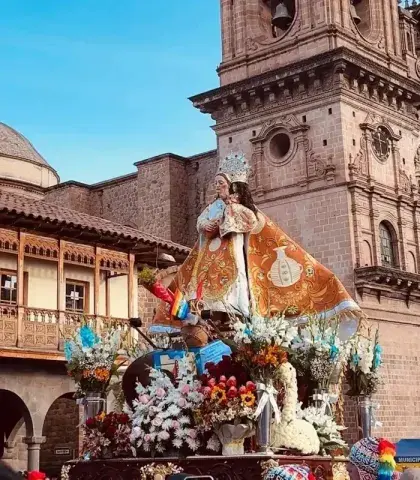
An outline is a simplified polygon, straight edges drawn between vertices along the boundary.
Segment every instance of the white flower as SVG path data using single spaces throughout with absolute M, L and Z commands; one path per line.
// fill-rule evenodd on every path
M 217 436 L 215 435 L 213 435 L 208 441 L 206 447 L 207 449 L 212 451 L 217 452 L 219 451 L 221 445 L 219 440 Z
M 181 416 L 178 420 L 181 425 L 185 425 L 190 423 L 190 419 L 186 416 Z
M 172 441 L 172 445 L 176 448 L 178 449 L 182 448 L 183 444 L 182 440 L 178 438 L 176 438 Z
M 168 440 L 170 438 L 170 434 L 167 431 L 163 430 L 158 435 L 158 439 L 164 441 Z

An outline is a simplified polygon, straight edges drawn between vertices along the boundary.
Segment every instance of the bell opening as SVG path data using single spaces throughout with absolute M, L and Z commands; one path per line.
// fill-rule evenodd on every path
M 353 0 L 351 0 L 350 7 L 350 14 L 352 19 L 356 25 L 359 25 L 361 23 L 361 19 L 357 12 L 355 5 L 356 2 Z
M 294 0 L 281 0 L 277 2 L 273 2 L 272 7 L 272 23 L 273 27 L 284 31 L 289 28 L 293 20 L 295 12 Z

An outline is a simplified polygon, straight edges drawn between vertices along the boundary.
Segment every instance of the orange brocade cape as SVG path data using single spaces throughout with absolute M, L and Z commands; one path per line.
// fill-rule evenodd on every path
M 253 313 L 262 316 L 271 316 L 285 311 L 286 317 L 292 318 L 315 314 L 320 314 L 332 317 L 351 312 L 361 313 L 358 305 L 352 299 L 336 276 L 299 246 L 265 215 L 259 212 L 257 225 L 249 235 L 246 249 L 248 276 L 252 309 Z M 232 235 L 216 241 L 207 240 L 200 249 L 197 241 L 189 256 L 181 267 L 169 288 L 173 291 L 177 288 L 185 293 L 203 284 L 203 299 L 217 300 L 223 297 L 234 282 L 237 274 L 234 258 Z M 154 324 L 179 327 L 181 323 L 164 315 L 162 310 L 155 317 Z

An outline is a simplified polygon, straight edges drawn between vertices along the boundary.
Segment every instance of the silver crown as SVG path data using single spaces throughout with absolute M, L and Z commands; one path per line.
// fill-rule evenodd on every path
M 224 158 L 220 160 L 219 167 L 217 173 L 225 176 L 231 183 L 235 182 L 239 182 L 248 183 L 248 179 L 250 171 L 250 167 L 244 155 L 241 151 L 236 153 L 231 153 Z

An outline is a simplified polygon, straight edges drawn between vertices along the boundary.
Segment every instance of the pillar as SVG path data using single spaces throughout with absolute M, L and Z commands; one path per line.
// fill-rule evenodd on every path
M 41 444 L 45 443 L 47 437 L 42 436 L 38 437 L 27 437 L 22 440 L 26 443 L 28 447 L 28 465 L 27 467 L 28 471 L 39 471 L 40 463 L 40 452 Z
M 25 245 L 25 235 L 23 232 L 19 232 L 19 245 L 18 249 L 17 270 L 17 297 L 18 315 L 17 332 L 16 347 L 22 347 L 23 332 L 24 316 L 25 312 L 24 305 L 24 267 Z

